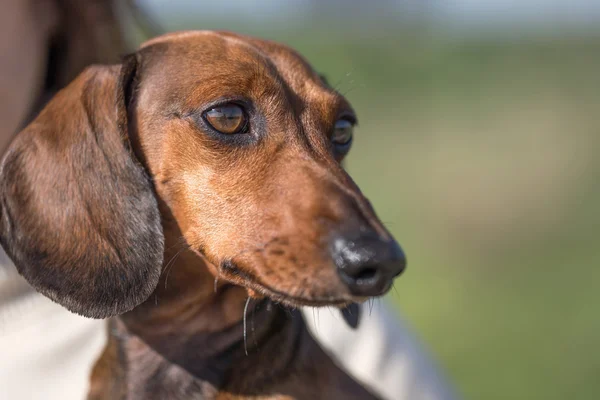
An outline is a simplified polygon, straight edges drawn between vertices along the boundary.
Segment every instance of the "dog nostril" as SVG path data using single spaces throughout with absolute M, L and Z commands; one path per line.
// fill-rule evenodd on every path
M 365 266 L 357 265 L 348 265 L 344 268 L 339 268 L 338 272 L 346 283 L 351 287 L 357 288 L 359 287 L 365 289 L 377 284 L 381 280 L 386 278 L 380 267 L 377 265 L 370 264 Z
M 355 280 L 360 284 L 361 282 L 368 281 L 372 279 L 376 276 L 378 271 L 376 268 L 372 267 L 366 267 L 362 269 L 358 271 L 358 272 L 354 277 Z
M 370 264 L 363 266 L 355 264 L 350 264 L 340 268 L 338 266 L 338 273 L 353 295 L 366 296 L 374 296 L 382 294 L 385 290 L 392 277 L 389 276 L 382 270 L 380 265 L 376 265 Z

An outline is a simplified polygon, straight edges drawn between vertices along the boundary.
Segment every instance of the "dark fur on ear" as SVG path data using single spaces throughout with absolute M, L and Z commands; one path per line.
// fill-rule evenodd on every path
M 92 318 L 105 318 L 129 311 L 148 298 L 157 285 L 161 273 L 164 240 L 157 203 L 151 182 L 145 170 L 136 160 L 128 138 L 127 105 L 136 73 L 136 57 L 130 55 L 121 66 L 96 66 L 88 68 L 70 85 L 55 96 L 35 120 L 16 137 L 3 159 L 0 171 L 0 241 L 22 275 L 40 292 L 73 312 Z

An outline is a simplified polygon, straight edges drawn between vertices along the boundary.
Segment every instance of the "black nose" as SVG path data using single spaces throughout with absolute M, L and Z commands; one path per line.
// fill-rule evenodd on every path
M 394 278 L 404 271 L 406 264 L 406 258 L 401 248 L 394 239 L 384 240 L 373 234 L 364 234 L 355 238 L 340 236 L 334 238 L 331 249 L 333 258 L 338 269 L 338 273 L 353 295 L 360 296 L 376 296 L 384 294 L 390 288 Z

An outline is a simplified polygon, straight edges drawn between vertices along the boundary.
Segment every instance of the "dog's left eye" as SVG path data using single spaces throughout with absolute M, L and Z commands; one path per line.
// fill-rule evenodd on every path
M 243 108 L 235 104 L 228 104 L 215 107 L 209 110 L 204 113 L 204 118 L 209 125 L 218 132 L 225 134 L 230 134 L 245 133 L 247 126 L 247 118 Z
M 332 136 L 332 140 L 335 145 L 342 147 L 348 146 L 352 140 L 353 135 L 354 123 L 347 119 L 341 119 L 336 122 L 334 127 L 334 131 Z

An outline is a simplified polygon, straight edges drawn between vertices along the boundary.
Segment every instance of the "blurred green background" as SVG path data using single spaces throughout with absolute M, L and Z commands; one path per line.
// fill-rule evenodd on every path
M 389 296 L 463 397 L 469 399 L 600 399 L 600 248 L 597 234 L 600 217 L 600 33 L 593 25 L 560 24 L 560 10 L 554 19 L 536 19 L 536 24 L 476 24 L 444 23 L 435 17 L 434 2 L 424 1 L 408 11 L 389 12 L 390 0 L 362 7 L 339 1 L 301 3 L 301 9 L 281 14 L 262 7 L 236 13 L 235 0 L 224 9 L 214 7 L 208 16 L 199 5 L 181 13 L 164 5 L 153 10 L 166 29 L 226 29 L 278 40 L 297 48 L 353 103 L 361 122 L 346 166 L 408 255 L 409 267 Z

